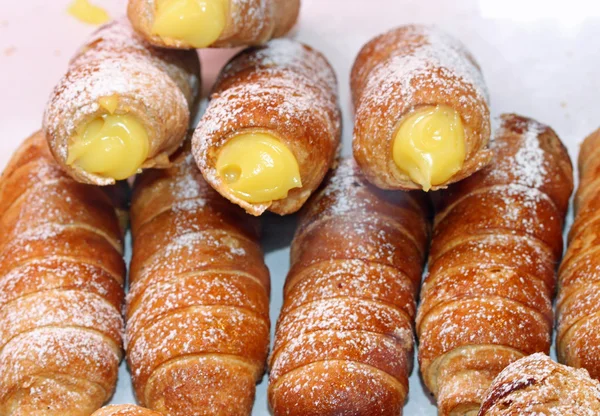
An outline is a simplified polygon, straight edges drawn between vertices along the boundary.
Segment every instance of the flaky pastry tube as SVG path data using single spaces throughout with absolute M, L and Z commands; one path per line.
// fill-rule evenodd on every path
M 76 182 L 55 163 L 42 132 L 38 132 L 24 142 L 16 152 L 3 173 L 0 183 L 0 413 L 4 416 L 88 416 L 110 398 L 115 387 L 121 355 L 123 324 L 121 314 L 125 268 L 122 256 L 123 234 L 112 198 L 107 194 L 112 188 L 99 188 Z
M 502 116 L 501 123 L 491 145 L 494 157 L 488 167 L 443 191 L 438 200 L 429 261 L 429 273 L 423 284 L 416 326 L 419 343 L 419 363 L 424 382 L 436 398 L 440 416 L 476 413 L 485 392 L 497 374 L 510 363 L 524 356 L 538 352 L 549 353 L 553 324 L 552 299 L 556 284 L 555 267 L 562 255 L 562 230 L 573 185 L 572 166 L 566 149 L 552 129 L 531 119 L 511 114 Z
M 300 0 L 129 0 L 128 9 L 128 16 L 135 30 L 146 40 L 156 46 L 174 48 L 184 48 L 229 47 L 259 45 L 285 34 L 294 26 L 298 17 L 300 6 Z
M 413 363 L 413 328 L 417 294 L 424 264 L 429 234 L 429 205 L 424 194 L 381 191 L 367 182 L 351 159 L 340 163 L 327 180 L 324 187 L 311 198 L 302 212 L 302 218 L 291 248 L 291 269 L 285 284 L 283 305 L 277 327 L 274 346 L 270 360 L 269 401 L 275 416 L 358 415 L 395 416 L 400 415 L 408 393 L 408 379 Z
M 521 359 L 511 364 L 503 370 L 493 382 L 486 394 L 477 416 L 590 416 L 600 414 L 600 383 L 590 377 L 587 371 L 558 364 L 542 353 L 537 353 Z
M 204 181 L 194 162 L 187 145 L 175 157 L 171 168 L 159 170 L 148 170 L 136 178 L 131 210 L 133 254 L 130 270 L 130 291 L 127 298 L 127 356 L 137 397 L 141 405 L 171 416 L 249 416 L 252 408 L 256 383 L 263 375 L 269 343 L 269 275 L 259 243 L 257 221 L 223 198 Z
M 600 299 L 598 287 L 600 283 L 600 133 L 598 129 L 584 141 L 580 149 L 579 164 L 580 183 L 575 198 L 575 219 L 569 234 L 569 245 L 559 271 L 559 289 L 557 301 L 557 352 L 560 361 L 568 365 L 579 368 L 585 368 L 593 378 L 600 379 L 600 336 L 598 330 L 600 322 Z
M 186 136 L 190 120 L 190 112 L 195 106 L 199 88 L 200 68 L 196 51 L 171 51 L 150 46 L 136 35 L 126 20 L 118 20 L 103 26 L 88 40 L 71 61 L 68 71 L 54 89 L 47 105 L 44 117 L 44 127 L 50 148 L 57 162 L 78 181 L 98 185 L 109 185 L 120 179 L 125 179 L 143 168 L 169 166 L 168 158 L 181 144 Z
M 237 56 L 224 68 L 214 90 L 208 107 L 193 136 L 193 153 L 206 181 L 223 196 L 253 215 L 259 215 L 267 210 L 282 215 L 297 212 L 319 185 L 333 164 L 339 146 L 341 133 L 341 117 L 338 102 L 336 78 L 332 68 L 322 54 L 307 46 L 291 40 L 275 40 L 262 47 L 248 49 Z
M 437 190 L 469 176 L 489 163 L 491 155 L 487 147 L 490 136 L 490 120 L 487 91 L 480 68 L 471 55 L 460 42 L 432 27 L 415 25 L 396 28 L 373 39 L 364 46 L 356 58 L 351 75 L 351 86 L 355 109 L 355 121 L 353 145 L 354 156 L 368 179 L 377 186 L 386 189 L 412 189 Z

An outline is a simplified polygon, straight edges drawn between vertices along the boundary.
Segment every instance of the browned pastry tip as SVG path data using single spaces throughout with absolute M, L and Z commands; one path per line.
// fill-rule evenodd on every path
M 343 160 L 305 207 L 291 250 L 291 269 L 286 281 L 283 304 L 270 361 L 269 401 L 275 415 L 332 415 L 337 414 L 400 415 L 408 391 L 408 376 L 412 367 L 413 337 L 412 325 L 415 312 L 415 297 L 420 281 L 428 238 L 429 203 L 421 194 L 393 193 L 380 190 L 367 183 L 352 160 Z
M 488 93 L 480 68 L 472 56 L 459 41 L 432 27 L 419 25 L 408 25 L 398 27 L 372 39 L 362 49 L 355 60 L 351 76 L 351 87 L 355 110 L 355 121 L 353 145 L 354 156 L 369 181 L 383 189 L 421 189 L 423 185 L 417 183 L 395 163 L 393 156 L 393 141 L 401 122 L 415 111 L 427 106 L 446 106 L 459 113 L 464 130 L 465 157 L 463 165 L 456 173 L 443 183 L 434 183 L 431 189 L 442 189 L 471 175 L 485 166 L 491 158 L 491 153 L 487 148 L 490 137 L 490 116 L 488 104 Z
M 138 406 L 134 405 L 109 405 L 111 406 L 106 406 L 93 413 L 92 416 L 161 416 L 161 413 L 155 412 L 151 410 Z
M 123 299 L 124 263 L 122 258 L 123 236 L 111 195 L 112 189 L 101 189 L 79 183 L 63 172 L 53 159 L 43 133 L 38 132 L 25 141 L 10 160 L 0 180 L 0 313 L 0 414 L 4 416 L 46 415 L 88 416 L 109 399 L 115 387 L 121 354 L 123 323 L 120 313 Z
M 170 416 L 207 415 L 225 416 L 250 415 L 257 381 L 263 374 L 269 341 L 269 276 L 260 247 L 255 219 L 246 215 L 240 208 L 227 202 L 204 181 L 196 166 L 187 143 L 173 159 L 173 164 L 169 169 L 147 171 L 136 179 L 131 211 L 133 238 L 133 255 L 130 273 L 130 290 L 127 300 L 127 356 L 137 397 L 142 405 Z
M 75 137 L 83 135 L 88 124 L 108 116 L 132 116 L 139 122 L 146 134 L 148 143 L 147 156 L 139 168 L 162 167 L 168 166 L 168 157 L 177 150 L 185 138 L 190 122 L 190 111 L 195 107 L 200 85 L 200 66 L 197 53 L 193 51 L 175 51 L 152 47 L 136 35 L 127 20 L 117 20 L 103 26 L 92 35 L 71 60 L 68 70 L 53 90 L 46 107 L 44 118 L 44 129 L 51 150 L 59 165 L 78 181 L 98 185 L 107 185 L 116 183 L 114 178 L 99 172 L 87 171 L 68 157 Z
M 191 49 L 209 47 L 216 47 L 220 48 L 259 45 L 264 43 L 273 38 L 281 37 L 290 31 L 297 21 L 300 9 L 300 0 L 212 0 L 212 3 L 223 3 L 227 6 L 224 26 L 214 41 L 202 45 L 196 44 L 183 36 L 160 36 L 153 27 L 156 20 L 158 1 L 152 0 L 128 0 L 128 16 L 131 23 L 138 33 L 148 42 L 161 47 Z M 207 7 L 211 6 L 209 1 Z
M 268 210 L 281 215 L 297 212 L 318 187 L 333 164 L 339 147 L 341 134 L 341 115 L 338 102 L 337 83 L 334 71 L 324 56 L 310 47 L 291 40 L 273 40 L 263 47 L 247 49 L 238 55 L 223 69 L 214 89 L 209 105 L 194 134 L 193 141 L 193 153 L 206 181 L 223 196 L 243 208 L 252 215 L 259 215 Z M 269 201 L 253 202 L 233 191 L 217 168 L 218 159 L 225 146 L 235 138 L 246 133 L 263 133 L 273 137 L 291 152 L 297 163 L 301 185 L 290 189 L 286 197 Z M 277 171 L 271 171 L 259 165 L 255 171 L 266 171 L 265 175 L 278 175 Z
M 531 119 L 511 114 L 502 116 L 500 126 L 491 145 L 494 156 L 489 166 L 465 180 L 453 185 L 439 195 L 429 262 L 429 273 L 422 288 L 416 328 L 420 344 L 419 361 L 425 383 L 436 397 L 440 415 L 475 414 L 486 390 L 496 375 L 507 365 L 525 355 L 549 351 L 553 323 L 552 302 L 556 281 L 554 269 L 562 254 L 562 229 L 573 185 L 572 168 L 568 154 L 555 133 L 548 127 Z
M 597 329 L 600 321 L 598 287 L 600 279 L 600 161 L 598 150 L 600 146 L 600 131 L 595 131 L 582 144 L 579 161 L 580 184 L 575 198 L 576 216 L 569 235 L 569 245 L 559 271 L 559 291 L 557 301 L 557 352 L 560 361 L 571 366 L 585 368 L 595 380 L 600 378 L 600 354 L 598 348 L 600 341 Z
M 565 415 L 582 416 L 591 416 L 600 414 L 600 383 L 592 379 L 585 370 L 572 368 L 556 363 L 544 354 L 538 353 L 521 359 L 511 364 L 498 375 L 487 392 L 477 416 L 561 416 Z

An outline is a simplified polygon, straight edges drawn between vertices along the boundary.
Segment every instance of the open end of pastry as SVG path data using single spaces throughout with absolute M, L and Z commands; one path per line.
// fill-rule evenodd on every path
M 437 106 L 426 106 L 418 108 L 401 120 L 393 141 L 393 159 L 399 169 L 408 175 L 427 192 L 433 186 L 440 185 L 447 181 L 462 168 L 465 158 L 465 136 L 463 124 L 459 113 L 448 106 L 439 105 Z
M 263 133 L 248 133 L 238 135 L 227 142 L 219 153 L 216 168 L 224 183 L 235 196 L 249 203 L 263 203 L 286 198 L 290 189 L 302 187 L 297 160 L 288 147 L 274 136 Z
M 209 46 L 219 39 L 226 26 L 228 10 L 228 0 L 157 0 L 152 32 L 167 42 L 173 40 L 183 41 L 196 48 L 203 48 Z
M 118 104 L 118 97 L 112 96 L 99 99 L 100 106 L 108 112 L 78 127 L 75 135 L 71 137 L 68 149 L 67 165 L 74 165 L 89 173 L 120 180 L 128 178 L 137 172 L 147 158 L 149 145 L 148 135 L 143 125 L 136 117 L 126 114 L 114 114 Z

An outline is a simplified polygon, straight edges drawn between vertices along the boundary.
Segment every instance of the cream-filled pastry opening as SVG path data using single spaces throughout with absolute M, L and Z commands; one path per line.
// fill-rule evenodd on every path
M 263 133 L 248 133 L 235 136 L 226 143 L 220 151 L 217 160 L 216 169 L 223 182 L 235 196 L 249 203 L 263 203 L 286 198 L 290 190 L 302 186 L 297 160 L 288 147 L 274 136 Z
M 125 179 L 137 173 L 148 156 L 149 146 L 148 135 L 143 125 L 136 117 L 126 114 L 113 114 L 118 104 L 118 97 L 112 96 L 99 99 L 99 105 L 109 112 L 79 126 L 69 142 L 67 160 L 67 164 L 78 167 L 86 172 L 118 180 Z
M 462 168 L 466 156 L 464 127 L 459 113 L 450 107 L 444 105 L 420 107 L 406 116 L 401 121 L 393 139 L 393 159 L 398 168 L 426 191 L 430 190 L 432 186 L 440 185 L 446 182 Z
M 183 41 L 196 48 L 206 48 L 219 39 L 224 30 L 227 23 L 229 0 L 156 0 L 154 20 L 152 32 L 167 41 L 172 40 Z

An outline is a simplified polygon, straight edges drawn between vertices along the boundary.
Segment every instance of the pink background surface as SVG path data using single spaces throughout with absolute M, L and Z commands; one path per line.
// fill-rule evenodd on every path
M 332 61 L 339 77 L 341 102 L 344 110 L 344 152 L 349 153 L 352 129 L 352 111 L 349 100 L 348 76 L 354 57 L 363 43 L 387 29 L 405 23 L 436 23 L 466 43 L 482 66 L 492 99 L 492 113 L 517 112 L 550 124 L 568 146 L 572 156 L 576 156 L 581 140 L 600 125 L 600 108 L 598 104 L 600 53 L 600 1 L 586 0 L 303 0 L 302 19 L 292 35 L 320 50 Z M 64 72 L 70 56 L 94 28 L 79 22 L 65 13 L 69 0 L 30 0 L 21 2 L 2 0 L 0 12 L 0 167 L 4 166 L 13 151 L 23 139 L 40 127 L 44 106 L 53 86 Z M 288 266 L 288 242 L 293 225 L 291 220 L 272 219 L 267 220 L 266 250 L 273 281 L 271 312 L 274 323 L 281 304 L 281 289 Z M 432 415 L 437 414 L 421 384 L 416 369 L 411 378 L 410 394 L 405 415 Z M 232 51 L 202 51 L 205 97 L 216 75 Z M 123 366 L 114 404 L 133 401 L 127 369 Z M 94 0 L 116 17 L 125 13 L 126 0 Z M 254 415 L 269 415 L 266 404 L 266 384 L 264 380 L 258 389 Z

